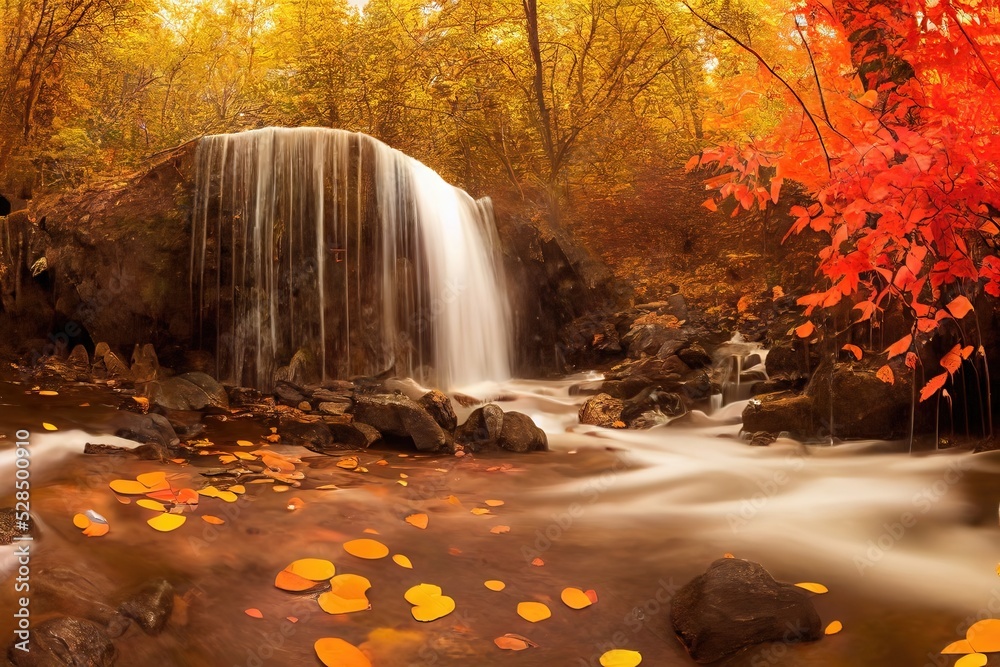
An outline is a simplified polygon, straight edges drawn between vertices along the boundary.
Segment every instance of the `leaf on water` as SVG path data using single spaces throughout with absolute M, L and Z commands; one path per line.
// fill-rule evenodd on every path
M 974 310 L 973 306 L 967 297 L 963 296 L 959 296 L 947 304 L 946 308 L 951 315 L 956 319 L 963 319 L 970 311 Z
M 856 345 L 850 344 L 845 344 L 841 349 L 850 353 L 854 356 L 856 360 L 860 360 L 863 354 L 861 348 Z
M 505 534 L 510 532 L 510 526 L 504 525 L 498 525 L 491 528 L 490 532 L 493 534 Z
M 83 535 L 90 537 L 99 537 L 108 533 L 111 527 L 106 523 L 93 522 L 83 530 Z
M 809 582 L 805 582 L 801 583 L 796 583 L 795 586 L 799 587 L 816 594 L 824 594 L 828 592 L 828 588 L 822 584 Z
M 972 653 L 959 658 L 953 667 L 985 667 L 988 662 L 988 657 L 982 653 Z
M 426 529 L 428 525 L 428 516 L 424 513 L 411 514 L 404 519 L 409 524 L 420 529 Z
M 239 446 L 244 447 L 251 447 L 255 446 L 253 442 L 246 440 L 239 440 L 235 443 Z
M 242 494 L 246 492 L 245 486 L 241 484 L 236 484 L 238 485 L 233 485 L 228 488 L 228 491 L 238 494 Z
M 400 485 L 405 487 L 408 486 L 408 482 L 405 480 L 397 480 L 396 483 Z
M 485 587 L 492 591 L 498 592 L 504 590 L 506 586 L 505 583 L 499 580 L 488 580 L 484 582 Z
M 286 492 L 291 488 L 287 485 L 280 484 L 276 484 L 271 488 L 275 492 Z M 273 484 L 273 480 L 272 481 Z
M 226 522 L 222 519 L 213 515 L 202 515 L 201 518 L 206 522 L 213 525 L 221 525 Z
M 839 633 L 843 628 L 842 622 L 835 620 L 825 627 L 824 634 L 829 635 L 833 635 Z
M 988 653 L 1000 651 L 1000 619 L 986 619 L 973 624 L 968 630 L 966 634 L 966 638 L 975 650 L 980 653 Z
M 510 633 L 494 639 L 495 645 L 501 649 L 508 650 L 518 651 L 539 646 L 523 636 Z
M 135 504 L 140 507 L 151 510 L 161 512 L 166 511 L 166 507 L 163 503 L 147 498 L 142 498 L 144 499 L 137 500 Z
M 302 508 L 306 505 L 303 500 L 297 497 L 292 497 L 288 502 L 286 506 L 287 510 L 297 510 Z
M 166 481 L 166 473 L 161 471 L 149 472 L 138 475 L 136 479 L 145 486 L 151 489 L 159 487 Z
M 149 492 L 149 488 L 138 481 L 134 480 L 128 480 L 120 479 L 109 482 L 109 487 L 116 493 L 127 495 L 144 495 Z
M 195 505 L 198 504 L 199 498 L 199 494 L 194 489 L 188 488 L 182 488 L 176 492 L 176 497 L 175 502 L 181 504 Z
M 245 610 L 245 614 L 251 617 L 259 619 L 263 619 L 263 614 L 259 609 L 255 608 L 250 608 Z
M 635 667 L 643 661 L 640 652 L 622 649 L 615 649 L 605 653 L 600 657 L 599 662 L 602 667 Z
M 318 601 L 320 607 L 327 613 L 334 615 L 363 611 L 369 609 L 371 605 L 365 594 L 371 587 L 371 582 L 363 576 L 352 574 L 344 574 L 333 577 L 330 581 L 331 589 L 319 596 Z
M 56 431 L 58 430 L 56 426 L 50 423 L 44 422 L 42 424 L 44 430 L 49 431 Z
M 502 506 L 506 503 L 502 500 L 485 500 L 485 504 L 490 507 L 497 507 Z
M 976 652 L 968 640 L 963 639 L 952 643 L 945 647 L 941 652 L 941 654 L 967 654 Z
M 548 606 L 539 602 L 522 602 L 518 604 L 517 611 L 518 615 L 530 622 L 535 623 L 547 619 L 551 617 L 551 612 Z
M 596 604 L 598 601 L 598 597 L 596 591 L 592 589 L 588 589 L 584 594 L 590 599 L 592 603 Z
M 337 463 L 337 467 L 348 470 L 353 470 L 357 468 L 359 464 L 359 460 L 357 456 L 351 456 L 340 459 Z
M 49 390 L 42 390 L 38 392 L 39 397 L 40 396 L 57 396 L 58 392 L 57 391 Z
M 544 566 L 544 562 L 541 558 L 537 557 L 531 561 L 531 565 L 538 567 Z
M 372 539 L 363 538 L 345 542 L 343 547 L 346 552 L 356 557 L 364 559 L 380 559 L 386 557 L 389 553 L 389 549 L 382 543 Z
M 458 506 L 461 506 L 461 502 L 454 494 L 447 496 L 446 499 L 449 503 L 450 504 Z
M 568 587 L 561 592 L 561 600 L 570 608 L 578 610 L 585 608 L 593 604 L 593 602 L 587 594 L 582 590 L 578 588 Z
M 883 382 L 892 385 L 895 379 L 891 368 L 887 365 L 883 365 L 876 373 L 876 377 Z
M 806 338 L 810 336 L 814 333 L 815 329 L 814 324 L 810 321 L 808 319 L 805 323 L 794 329 L 795 335 L 799 338 Z
M 369 659 L 358 648 L 339 638 L 321 638 L 315 642 L 314 649 L 321 662 L 327 667 L 372 667 Z
M 287 616 L 286 619 L 287 620 L 292 623 L 296 623 L 298 622 L 298 618 L 293 616 Z
M 286 569 L 279 572 L 275 577 L 274 584 L 279 589 L 291 592 L 301 592 L 315 588 L 318 584 L 316 582 L 301 576 Z
M 490 514 L 491 510 L 487 508 L 482 508 L 476 507 L 469 511 L 475 515 L 481 515 Z
M 336 568 L 332 562 L 328 560 L 316 558 L 305 558 L 294 561 L 284 569 L 304 578 L 314 581 L 321 581 L 329 579 L 335 576 L 336 572 Z
M 81 513 L 78 513 L 73 516 L 73 522 L 74 526 L 81 530 L 84 529 L 91 524 L 91 520 L 85 515 Z
M 423 622 L 428 622 L 436 620 L 451 613 L 456 608 L 453 598 L 443 595 L 440 587 L 432 584 L 421 583 L 408 589 L 404 596 L 407 602 L 413 605 L 411 613 L 416 620 Z
M 228 464 L 236 461 L 237 457 L 233 455 L 229 454 L 224 454 L 219 456 L 220 464 Z
M 938 375 L 932 378 L 927 383 L 921 390 L 920 395 L 920 400 L 921 402 L 936 394 L 944 385 L 948 377 L 948 373 L 946 372 Z
M 392 560 L 401 567 L 408 569 L 412 569 L 412 564 L 409 558 L 404 555 L 400 554 L 396 554 L 392 556 Z
M 165 532 L 169 532 L 175 530 L 185 523 L 187 517 L 177 514 L 161 513 L 148 520 L 147 524 L 158 531 Z
M 237 451 L 233 453 L 238 459 L 246 461 L 255 461 L 256 457 L 248 452 L 242 451 Z

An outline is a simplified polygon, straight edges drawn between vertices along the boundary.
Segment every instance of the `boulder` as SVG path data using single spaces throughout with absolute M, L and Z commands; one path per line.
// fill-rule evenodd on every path
M 693 343 L 677 352 L 678 357 L 689 367 L 693 369 L 703 368 L 711 366 L 713 362 L 711 357 L 699 343 Z
M 7 657 L 11 664 L 18 667 L 111 667 L 115 662 L 116 650 L 109 636 L 99 625 L 87 620 L 70 617 L 58 617 L 42 622 L 34 627 L 30 637 L 27 652 L 16 649 L 13 644 L 8 648 Z
M 381 433 L 373 427 L 365 423 L 359 422 L 342 423 L 338 422 L 327 424 L 333 436 L 333 447 L 339 448 L 366 449 L 381 438 Z
M 111 583 L 96 572 L 58 566 L 49 568 L 43 568 L 34 573 L 31 583 L 32 601 L 32 612 L 37 615 L 62 614 L 91 621 L 105 628 L 111 625 L 115 625 L 117 635 L 127 626 L 127 620 L 123 625 L 117 617 L 117 611 L 106 603 L 107 594 L 113 587 Z
M 291 407 L 296 407 L 307 399 L 300 387 L 287 381 L 279 380 L 274 384 L 274 396 L 282 403 Z
M 812 399 L 786 391 L 758 396 L 750 400 L 743 412 L 743 430 L 752 433 L 763 431 L 776 434 L 786 430 L 793 437 L 805 438 L 815 434 L 815 425 Z
M 353 414 L 355 420 L 372 426 L 381 433 L 412 439 L 418 451 L 435 451 L 445 446 L 447 442 L 446 434 L 432 416 L 420 405 L 402 394 L 357 394 L 355 398 Z
M 877 364 L 851 363 L 838 363 L 832 366 L 832 384 L 831 379 L 831 364 L 825 362 L 816 370 L 805 392 L 812 402 L 817 421 L 829 432 L 832 406 L 833 434 L 839 438 L 891 439 L 902 437 L 909 433 L 910 415 L 912 396 L 912 373 L 895 359 L 890 365 L 895 375 L 894 384 L 887 384 L 876 377 Z
M 157 635 L 163 630 L 173 610 L 174 598 L 174 587 L 163 578 L 146 583 L 140 590 L 126 598 L 117 610 L 124 616 L 136 622 L 147 635 Z
M 649 413 L 661 414 L 670 417 L 678 416 L 686 412 L 685 404 L 681 396 L 676 393 L 664 391 L 658 387 L 648 387 L 630 399 L 623 402 L 623 408 L 619 418 L 632 428 L 647 428 L 653 426 L 654 422 L 646 420 L 644 416 Z
M 152 402 L 170 410 L 201 410 L 210 407 L 224 409 L 229 407 L 228 395 L 225 389 L 209 375 L 199 372 L 191 372 L 163 380 L 156 380 L 145 383 L 141 392 Z
M 284 442 L 294 445 L 298 445 L 313 449 L 322 449 L 331 447 L 334 443 L 334 437 L 329 426 L 321 421 L 302 421 L 292 418 L 284 418 L 281 423 L 280 432 Z
M 353 406 L 353 402 L 348 400 L 349 401 L 327 401 L 319 403 L 318 407 L 319 411 L 327 415 L 342 416 L 350 412 Z
M 457 417 L 450 399 L 443 392 L 436 390 L 429 391 L 417 400 L 418 404 L 425 409 L 444 430 L 448 432 L 454 432 L 458 425 Z
M 686 332 L 680 327 L 656 323 L 634 325 L 622 339 L 622 343 L 627 349 L 627 357 L 635 359 L 645 356 L 655 356 L 666 342 L 685 341 L 689 338 Z
M 457 429 L 456 436 L 456 441 L 474 452 L 496 449 L 501 435 L 505 415 L 502 409 L 496 404 L 490 403 L 473 411 L 469 416 L 464 424 Z
M 736 558 L 723 558 L 712 563 L 706 572 L 686 584 L 673 598 L 670 618 L 673 630 L 692 658 L 699 663 L 714 662 L 755 644 L 777 641 L 788 643 L 817 640 L 823 635 L 823 626 L 808 591 L 790 584 L 776 582 L 760 564 Z
M 110 422 L 110 426 L 116 436 L 142 443 L 158 445 L 166 448 L 173 447 L 179 444 L 179 438 L 168 420 L 162 415 L 153 413 L 143 414 L 120 410 L 113 415 Z
M 517 453 L 525 453 L 533 451 L 547 451 L 548 447 L 545 433 L 537 427 L 529 416 L 515 411 L 511 411 L 504 414 L 502 427 L 498 443 L 500 448 Z
M 588 399 L 580 409 L 578 415 L 581 424 L 595 425 L 610 428 L 614 427 L 616 423 L 622 420 L 622 412 L 624 408 L 624 401 L 605 393 L 600 393 Z

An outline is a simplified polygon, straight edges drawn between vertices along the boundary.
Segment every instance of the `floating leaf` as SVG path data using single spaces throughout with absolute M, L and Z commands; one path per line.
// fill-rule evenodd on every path
M 353 470 L 357 468 L 359 464 L 359 460 L 357 456 L 352 456 L 350 457 L 346 457 L 339 460 L 336 465 L 343 469 L 349 470 Z
M 182 488 L 176 492 L 175 502 L 179 504 L 197 505 L 199 500 L 199 495 L 195 490 L 188 488 Z
M 428 525 L 428 514 L 420 513 L 410 515 L 405 518 L 405 521 L 411 525 L 420 529 L 426 529 Z
M 966 638 L 975 650 L 980 653 L 988 653 L 1000 651 L 1000 619 L 986 619 L 973 624 L 968 630 L 966 634 Z
M 371 667 L 371 662 L 358 648 L 339 638 L 321 638 L 315 642 L 314 649 L 321 662 L 327 667 Z
M 963 639 L 952 643 L 945 647 L 941 652 L 941 654 L 967 654 L 976 652 L 968 640 Z
M 119 479 L 120 480 L 114 480 L 109 483 L 109 487 L 116 493 L 127 495 L 144 495 L 149 492 L 149 488 L 144 485 L 139 481 Z
M 845 344 L 841 349 L 850 353 L 854 356 L 856 360 L 860 360 L 863 354 L 861 348 L 856 345 L 850 344 Z
M 813 593 L 820 594 L 824 594 L 828 592 L 828 588 L 821 584 L 809 582 L 804 582 L 802 583 L 796 583 L 795 586 L 802 588 Z
M 109 533 L 110 527 L 107 523 L 93 522 L 83 530 L 83 535 L 90 537 L 99 537 Z
M 318 601 L 320 607 L 327 613 L 335 615 L 363 611 L 371 607 L 365 593 L 371 588 L 371 582 L 363 576 L 352 574 L 344 574 L 333 577 L 330 581 L 331 589 L 319 596 Z
M 164 532 L 169 532 L 175 530 L 185 523 L 186 517 L 179 514 L 161 513 L 148 520 L 147 524 L 159 531 Z
M 505 534 L 510 532 L 510 527 L 506 525 L 498 525 L 491 528 L 490 532 L 494 534 Z
M 506 503 L 502 500 L 485 500 L 485 504 L 490 507 L 497 507 L 502 506 Z
M 380 559 L 386 557 L 389 553 L 389 549 L 382 543 L 372 539 L 363 538 L 345 542 L 343 547 L 346 552 L 356 557 L 366 559 Z
M 316 558 L 304 558 L 294 561 L 285 568 L 285 570 L 312 581 L 323 581 L 335 576 L 336 572 L 336 568 L 332 562 L 328 560 Z
M 161 471 L 151 472 L 141 474 L 137 476 L 136 480 L 150 489 L 156 489 L 166 482 L 166 473 Z
M 44 422 L 42 424 L 43 428 L 47 431 L 58 431 L 57 427 L 50 423 Z
M 392 560 L 401 567 L 408 569 L 412 569 L 412 564 L 409 558 L 404 555 L 400 554 L 396 554 L 392 556 Z
M 635 667 L 642 662 L 642 657 L 640 653 L 635 651 L 620 649 L 616 649 L 607 652 L 602 655 L 599 660 L 601 667 Z
M 985 667 L 988 662 L 988 657 L 982 653 L 972 653 L 962 657 L 955 663 L 954 667 Z
M 135 504 L 140 507 L 151 510 L 161 512 L 166 511 L 166 506 L 162 503 L 148 498 L 144 498 L 137 501 Z
M 81 530 L 87 528 L 91 524 L 91 520 L 85 515 L 81 513 L 78 513 L 73 516 L 73 522 L 74 526 Z
M 221 525 L 226 522 L 222 519 L 213 515 L 202 515 L 201 518 L 206 522 L 210 524 L 217 525 Z
M 584 591 L 578 588 L 567 587 L 561 593 L 561 600 L 570 608 L 578 610 L 590 606 L 593 602 Z
M 219 460 L 221 464 L 228 464 L 236 461 L 237 457 L 233 455 L 228 454 L 224 454 L 219 456 Z
M 545 563 L 544 562 L 541 558 L 537 557 L 531 561 L 531 565 L 538 567 L 542 567 Z
M 239 446 L 244 447 L 251 447 L 255 446 L 253 442 L 246 440 L 239 440 L 235 443 Z
M 891 368 L 887 365 L 881 366 L 876 373 L 876 377 L 883 382 L 891 385 L 894 384 L 894 375 Z
M 441 588 L 435 585 L 422 583 L 412 587 L 404 594 L 404 598 L 415 606 L 411 609 L 411 613 L 416 620 L 423 622 L 429 622 L 450 614 L 455 608 L 455 601 L 451 598 L 442 594 Z
M 309 590 L 317 586 L 317 582 L 308 579 L 286 569 L 279 572 L 275 578 L 274 585 L 279 589 L 292 592 L 299 592 Z
M 522 602 L 518 604 L 517 611 L 518 615 L 530 622 L 538 622 L 547 619 L 551 617 L 551 612 L 548 606 L 539 602 Z
M 236 484 L 238 485 L 233 485 L 228 488 L 228 491 L 238 494 L 245 494 L 246 490 L 245 486 L 241 484 Z
M 947 304 L 946 308 L 951 315 L 956 319 L 963 319 L 968 313 L 974 309 L 968 298 L 964 296 L 959 296 Z
M 306 505 L 303 500 L 297 497 L 294 497 L 288 500 L 286 507 L 289 510 L 297 510 L 302 508 Z
M 38 392 L 39 397 L 40 396 L 57 396 L 59 392 L 52 390 L 42 390 Z
M 259 609 L 255 608 L 250 608 L 245 610 L 245 614 L 251 617 L 259 619 L 263 619 L 263 614 Z
M 592 603 L 596 604 L 598 601 L 598 597 L 596 591 L 592 589 L 588 589 L 585 594 Z
M 843 624 L 839 621 L 835 620 L 828 625 L 827 626 L 824 631 L 824 634 L 829 635 L 833 635 L 839 633 L 843 628 Z
M 806 338 L 810 336 L 814 333 L 815 329 L 814 324 L 810 321 L 808 319 L 805 323 L 795 328 L 794 333 L 799 338 Z
M 484 582 L 485 587 L 486 587 L 490 590 L 498 592 L 504 590 L 506 586 L 504 582 L 499 580 L 488 580 Z
M 520 635 L 509 633 L 495 639 L 494 640 L 495 645 L 502 649 L 517 651 L 524 650 L 528 648 L 537 647 L 537 644 L 526 638 Z

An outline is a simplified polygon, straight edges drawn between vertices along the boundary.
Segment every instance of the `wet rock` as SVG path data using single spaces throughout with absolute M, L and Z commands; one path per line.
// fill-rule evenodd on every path
M 895 382 L 890 385 L 876 378 L 877 364 L 867 366 L 863 363 L 838 363 L 833 366 L 831 388 L 831 364 L 824 361 L 816 371 L 804 393 L 811 399 L 818 422 L 829 432 L 831 407 L 832 411 L 834 436 L 841 438 L 891 439 L 908 435 L 912 393 L 912 374 L 897 359 L 889 364 L 895 375 Z M 923 416 L 924 412 L 918 406 L 918 416 Z
M 160 365 L 154 349 L 151 344 L 146 344 L 141 347 L 137 344 L 133 350 L 131 373 L 135 382 L 147 382 L 157 378 L 160 372 Z
M 432 390 L 419 398 L 417 402 L 431 415 L 441 428 L 448 432 L 454 432 L 458 425 L 457 417 L 450 399 L 443 392 L 436 390 Z
M 663 345 L 669 341 L 686 341 L 688 337 L 685 331 L 679 327 L 673 327 L 661 324 L 639 324 L 633 326 L 622 339 L 622 343 L 627 349 L 627 357 L 635 359 L 645 356 L 655 356 Z
M 768 446 L 777 440 L 777 437 L 772 433 L 761 431 L 753 433 L 750 437 L 750 444 L 753 446 Z
M 693 343 L 687 347 L 678 351 L 677 356 L 690 368 L 695 369 L 709 367 L 712 365 L 712 358 L 699 343 Z
M 696 374 L 688 379 L 679 387 L 682 394 L 690 403 L 695 404 L 702 402 L 709 401 L 713 393 L 719 393 L 718 387 L 713 385 L 707 372 L 702 371 Z
M 543 430 L 537 427 L 529 416 L 516 411 L 504 412 L 502 427 L 498 443 L 500 448 L 517 453 L 525 453 L 533 451 L 548 451 L 547 438 Z
M 692 658 L 699 663 L 710 663 L 762 642 L 780 641 L 787 643 L 818 640 L 822 635 L 821 621 L 808 592 L 791 584 L 776 582 L 762 566 L 754 562 L 733 558 L 723 558 L 712 563 L 704 574 L 700 575 L 681 588 L 672 600 L 671 621 L 674 631 Z
M 318 407 L 320 412 L 328 415 L 341 416 L 351 411 L 353 405 L 353 401 L 329 401 L 325 402 L 319 403 Z
M 256 389 L 245 387 L 229 387 L 227 392 L 229 403 L 231 407 L 246 407 L 261 403 L 264 398 L 263 393 Z
M 119 411 L 111 418 L 110 425 L 116 436 L 142 443 L 146 443 L 169 447 L 179 445 L 179 438 L 168 420 L 162 415 L 153 413 L 141 414 L 125 411 Z
M 443 430 L 429 413 L 417 403 L 401 394 L 360 394 L 355 397 L 353 412 L 355 420 L 371 425 L 381 433 L 412 439 L 416 448 L 420 451 L 434 451 L 445 446 L 447 439 Z
M 0 508 L 0 545 L 8 545 L 12 543 L 14 537 L 31 533 L 32 523 L 29 515 L 28 524 L 29 526 L 27 531 L 18 528 L 17 519 L 17 513 L 13 507 Z
M 291 407 L 295 407 L 307 399 L 299 387 L 286 381 L 277 381 L 274 386 L 274 395 L 280 402 Z
M 624 407 L 624 403 L 620 398 L 616 398 L 606 393 L 599 393 L 586 401 L 579 411 L 578 415 L 580 423 L 610 428 L 614 427 L 616 423 L 622 420 L 622 411 Z
M 115 662 L 116 650 L 109 636 L 99 625 L 87 620 L 70 617 L 60 617 L 45 621 L 34 627 L 30 639 L 27 652 L 16 649 L 13 644 L 8 648 L 7 657 L 11 664 L 18 667 L 111 667 Z
M 126 381 L 130 381 L 134 380 L 131 370 L 125 362 L 112 351 L 109 349 L 103 356 L 102 361 L 106 377 L 112 379 Z
M 320 388 L 311 392 L 310 396 L 313 401 L 318 403 L 329 402 L 337 403 L 340 402 L 352 403 L 353 394 L 353 390 L 335 390 L 324 388 Z
M 106 628 L 114 624 L 116 633 L 122 626 L 116 619 L 117 611 L 106 603 L 106 594 L 112 587 L 111 581 L 104 580 L 97 574 L 92 572 L 86 573 L 66 567 L 42 568 L 35 572 L 31 582 L 32 602 L 32 613 L 40 615 L 54 612 L 92 621 Z
M 174 587 L 164 579 L 159 579 L 147 583 L 137 592 L 130 596 L 119 606 L 118 611 L 124 616 L 135 621 L 144 632 L 149 635 L 157 635 L 164 629 L 172 613 L 174 601 Z
M 335 441 L 329 426 L 321 421 L 315 421 L 305 422 L 289 419 L 282 421 L 280 432 L 284 441 L 290 444 L 304 446 L 311 449 L 317 448 L 321 449 L 331 447 Z
M 87 455 L 110 456 L 129 456 L 134 457 L 140 460 L 154 460 L 161 461 L 167 458 L 170 451 L 161 445 L 157 444 L 146 443 L 133 448 L 128 448 L 104 444 L 85 443 L 83 453 Z
M 302 401 L 296 406 L 298 410 L 305 412 L 312 412 L 312 405 L 306 401 Z
M 663 391 L 658 387 L 648 387 L 635 396 L 623 403 L 623 408 L 619 418 L 633 428 L 639 427 L 646 428 L 652 426 L 654 422 L 642 418 L 649 413 L 660 414 L 671 417 L 683 414 L 686 410 L 683 400 L 677 393 Z M 635 423 L 641 419 L 641 423 Z
M 794 379 L 781 375 L 783 376 L 771 377 L 762 381 L 755 382 L 751 388 L 751 395 L 756 396 L 764 394 L 787 391 L 799 391 L 805 388 L 806 383 L 805 378 Z
M 205 426 L 202 422 L 202 412 L 196 411 L 170 410 L 157 405 L 153 407 L 154 412 L 163 416 L 174 430 L 177 435 L 182 437 L 187 440 L 194 439 L 200 436 L 205 430 Z
M 636 361 L 628 361 L 614 367 L 606 376 L 608 380 L 620 380 L 640 376 L 649 378 L 655 382 L 661 379 L 678 379 L 690 372 L 691 368 L 675 354 L 665 358 L 656 356 L 646 357 Z
M 77 344 L 72 350 L 67 360 L 68 365 L 79 374 L 86 374 L 90 371 L 91 365 L 90 358 L 86 349 L 82 344 Z
M 349 423 L 330 423 L 328 426 L 333 436 L 333 446 L 339 448 L 366 449 L 381 438 L 381 433 L 370 425 L 360 422 L 351 422 Z
M 473 411 L 469 416 L 464 424 L 457 429 L 456 436 L 456 441 L 474 452 L 495 449 L 501 436 L 505 414 L 497 404 L 490 403 Z
M 786 377 L 791 379 L 808 378 L 819 362 L 819 346 L 809 346 L 807 351 L 802 342 L 785 337 L 777 339 L 769 351 L 765 361 L 766 374 L 770 377 Z
M 142 393 L 152 402 L 170 410 L 201 410 L 208 408 L 228 409 L 229 405 L 228 396 L 224 388 L 209 375 L 199 372 L 191 372 L 163 380 L 156 380 L 145 383 Z
M 806 396 L 793 394 L 788 391 L 772 394 L 762 395 L 750 400 L 743 412 L 743 430 L 753 433 L 763 431 L 776 434 L 787 430 L 793 437 L 810 437 L 815 429 L 811 398 Z

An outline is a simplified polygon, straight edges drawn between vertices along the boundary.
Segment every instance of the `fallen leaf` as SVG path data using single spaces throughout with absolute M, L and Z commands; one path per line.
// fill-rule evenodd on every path
M 977 653 L 988 653 L 1000 651 L 1000 619 L 986 619 L 973 624 L 967 631 L 966 638 Z
M 213 515 L 202 515 L 201 518 L 206 522 L 210 524 L 217 525 L 221 525 L 226 522 L 222 519 Z
M 291 592 L 300 592 L 312 589 L 318 585 L 316 582 L 301 576 L 286 569 L 279 572 L 275 577 L 274 584 L 279 589 Z
M 502 500 L 485 500 L 485 504 L 490 507 L 496 507 L 503 506 L 506 502 Z
M 229 454 L 224 454 L 219 456 L 220 464 L 228 464 L 236 461 L 237 457 L 233 455 Z
M 809 582 L 803 582 L 801 583 L 796 583 L 795 586 L 799 587 L 814 593 L 819 594 L 824 594 L 828 592 L 828 588 L 821 584 Z
M 39 397 L 40 396 L 57 396 L 58 392 L 57 391 L 49 390 L 42 390 L 38 392 Z
M 335 615 L 367 610 L 371 606 L 366 596 L 366 592 L 371 588 L 371 582 L 363 576 L 352 574 L 344 574 L 333 577 L 330 581 L 331 589 L 319 596 L 318 601 L 320 607 L 327 613 Z
M 547 619 L 551 617 L 551 612 L 548 606 L 539 602 L 522 602 L 518 604 L 517 611 L 518 615 L 530 622 L 538 622 Z
M 490 532 L 494 534 L 505 534 L 510 532 L 510 527 L 506 525 L 498 525 L 491 528 Z
M 600 657 L 599 662 L 602 667 L 635 667 L 642 662 L 642 657 L 639 652 L 622 649 L 615 649 L 605 653 Z
M 166 511 L 166 507 L 163 503 L 147 498 L 136 500 L 136 505 L 150 510 L 162 512 Z
M 350 457 L 346 457 L 339 460 L 336 465 L 341 468 L 348 470 L 352 470 L 358 467 L 359 463 L 359 459 L 355 455 Z
M 288 500 L 286 507 L 289 510 L 297 510 L 302 508 L 306 505 L 303 500 L 297 497 L 294 497 Z
M 108 533 L 111 527 L 106 523 L 93 522 L 83 530 L 83 535 L 90 537 L 99 537 Z
M 109 487 L 116 493 L 127 495 L 144 495 L 149 492 L 149 488 L 144 485 L 139 481 L 119 479 L 120 480 L 114 480 L 109 483 Z
M 475 515 L 481 515 L 490 514 L 491 510 L 486 508 L 482 508 L 476 507 L 469 511 Z
M 588 607 L 593 603 L 584 591 L 578 588 L 568 587 L 561 592 L 561 600 L 569 607 L 573 609 L 578 610 Z
M 509 633 L 495 639 L 494 642 L 500 649 L 517 651 L 524 650 L 528 648 L 537 647 L 537 644 L 522 636 Z
M 366 528 L 361 532 L 368 534 L 379 535 L 380 533 L 376 530 L 372 528 Z
M 371 667 L 371 662 L 358 648 L 339 638 L 321 638 L 315 642 L 314 649 L 321 662 L 327 667 Z
M 428 622 L 436 620 L 453 612 L 456 606 L 453 598 L 443 595 L 440 587 L 430 584 L 422 583 L 408 589 L 403 598 L 412 604 L 411 613 L 417 621 Z
M 58 431 L 57 427 L 50 423 L 44 422 L 43 421 L 42 425 L 45 430 L 50 431 Z
M 364 559 L 380 559 L 386 557 L 389 553 L 389 549 L 382 543 L 372 539 L 363 538 L 345 542 L 343 547 L 346 552 L 356 557 Z
M 499 580 L 488 580 L 483 583 L 489 590 L 498 592 L 504 590 L 506 586 L 504 582 Z
M 409 558 L 404 555 L 400 554 L 396 554 L 392 556 L 392 560 L 401 567 L 408 569 L 412 569 L 412 564 Z
M 410 515 L 405 518 L 405 521 L 411 525 L 420 529 L 426 529 L 428 525 L 428 514 L 420 513 Z
M 294 561 L 287 566 L 285 570 L 309 580 L 318 582 L 329 579 L 335 576 L 336 572 L 336 568 L 332 562 L 328 560 L 316 558 L 302 558 Z
M 891 369 L 888 365 L 884 365 L 880 367 L 876 373 L 876 377 L 883 382 L 891 385 L 894 384 L 894 375 Z
M 298 622 L 298 618 L 293 616 L 287 616 L 286 619 L 287 620 L 292 623 L 296 623 Z
M 185 523 L 186 517 L 179 514 L 161 513 L 147 520 L 147 524 L 158 531 L 165 532 L 169 532 L 175 530 Z
M 74 526 L 82 530 L 86 528 L 91 524 L 91 520 L 85 515 L 81 513 L 78 513 L 73 516 L 73 522 Z
M 824 634 L 829 635 L 833 635 L 839 633 L 844 628 L 841 622 L 835 620 L 825 627 Z
M 967 654 L 976 652 L 968 640 L 960 640 L 947 645 L 941 652 L 941 654 Z
M 588 589 L 585 593 L 592 603 L 598 603 L 598 597 L 596 591 L 592 589 Z
M 253 442 L 246 440 L 239 440 L 235 443 L 239 446 L 244 447 L 251 447 L 255 446 Z
M 538 567 L 544 566 L 544 562 L 541 558 L 537 557 L 531 561 L 531 565 Z
M 259 609 L 255 608 L 250 608 L 245 610 L 245 614 L 251 617 L 259 619 L 263 619 L 263 614 Z
M 953 667 L 985 667 L 988 662 L 988 657 L 982 653 L 972 653 L 959 658 Z

